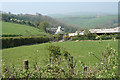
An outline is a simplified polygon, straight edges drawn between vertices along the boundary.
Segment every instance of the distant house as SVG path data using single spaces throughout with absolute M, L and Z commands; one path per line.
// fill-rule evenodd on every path
M 77 33 L 69 33 L 68 36 L 77 36 L 79 34 Z
M 77 31 L 74 33 L 70 33 L 67 35 L 71 37 L 72 36 L 76 36 L 81 34 Z
M 56 34 L 60 34 L 64 33 L 64 28 L 63 28 L 60 26 L 59 25 L 55 33 Z
M 64 28 L 63 28 L 60 26 L 57 27 L 59 28 L 50 28 L 49 30 L 53 32 L 53 34 L 60 34 L 64 33 Z

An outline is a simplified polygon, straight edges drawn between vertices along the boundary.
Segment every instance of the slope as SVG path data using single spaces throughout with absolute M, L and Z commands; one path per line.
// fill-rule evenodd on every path
M 37 36 L 41 36 L 46 35 L 48 34 L 36 28 L 30 26 L 18 24 L 6 22 L 2 22 L 2 35 L 26 35 Z

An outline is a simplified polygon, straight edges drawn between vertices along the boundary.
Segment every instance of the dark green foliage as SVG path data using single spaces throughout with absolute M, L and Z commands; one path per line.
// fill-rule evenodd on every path
M 1 36 L 3 37 L 12 37 L 23 36 L 21 35 L 9 35 L 11 34 L 5 35 L 5 34 Z
M 19 46 L 24 45 L 29 45 L 34 44 L 47 42 L 53 39 L 49 37 L 6 37 L 4 38 L 3 36 L 2 41 L 2 48 L 6 48 Z
M 89 33 L 85 35 L 81 35 L 73 37 L 72 36 L 72 40 L 105 40 L 116 39 L 120 39 L 120 38 L 119 34 L 106 34 L 100 35 Z
M 55 74 L 61 74 L 56 77 L 56 75 L 52 75 L 52 72 L 51 74 L 50 72 L 51 76 L 48 77 L 54 76 L 52 77 L 57 78 L 63 77 L 70 78 L 72 78 L 74 75 L 74 70 L 76 66 L 76 59 L 74 63 L 73 61 L 74 61 L 73 55 L 72 57 L 69 52 L 65 50 L 64 50 L 58 46 L 52 45 L 50 45 L 50 47 L 49 45 L 47 49 L 49 50 L 49 58 L 50 66 L 51 66 L 50 70 L 51 72 L 51 68 L 52 68 Z M 63 74 L 65 75 L 60 75 Z M 66 68 L 65 66 L 66 64 Z
M 96 40 L 96 35 L 92 34 L 88 34 L 90 35 L 81 35 L 73 37 L 72 36 L 72 40 Z
M 58 41 L 62 39 L 63 39 L 63 34 L 55 34 L 53 35 L 54 37 L 54 41 Z
M 52 57 L 57 58 L 61 55 L 60 51 L 60 47 L 58 46 L 54 46 L 52 45 L 48 47 L 48 49 L 50 52 L 49 56 Z
M 12 22 L 20 24 L 23 24 L 35 27 L 36 28 L 38 28 L 39 23 L 44 22 L 42 21 L 47 21 L 49 24 L 48 28 L 49 27 L 51 28 L 61 26 L 65 28 L 65 32 L 75 32 L 78 28 L 71 25 L 68 25 L 64 23 L 52 18 L 48 16 L 44 16 L 40 14 L 33 15 L 29 14 L 20 14 L 14 15 L 16 14 L 11 14 L 3 13 L 2 16 L 2 21 L 8 22 Z M 14 19 L 12 21 L 9 19 Z
M 38 25 L 39 29 L 40 29 L 46 32 L 47 32 L 46 28 L 49 27 L 49 23 L 45 21 L 41 22 L 39 26 Z

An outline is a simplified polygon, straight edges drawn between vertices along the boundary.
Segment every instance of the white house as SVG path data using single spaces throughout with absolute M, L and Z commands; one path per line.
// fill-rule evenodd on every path
M 63 28 L 60 26 L 59 25 L 55 33 L 56 34 L 60 34 L 64 33 L 64 28 Z
M 82 35 L 82 33 L 79 33 L 77 30 L 75 33 L 69 33 L 68 36 L 76 36 L 79 35 L 77 34 Z
M 67 35 L 72 36 L 77 36 L 77 33 L 70 33 Z

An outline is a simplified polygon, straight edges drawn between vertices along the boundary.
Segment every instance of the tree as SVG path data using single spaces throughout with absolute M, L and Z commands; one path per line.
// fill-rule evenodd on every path
M 42 21 L 39 25 L 39 29 L 43 30 L 43 31 L 47 32 L 46 28 L 49 26 L 49 23 L 45 21 Z
M 86 36 L 90 34 L 90 32 L 87 28 L 85 29 L 84 30 L 84 35 L 86 35 Z
M 31 22 L 29 21 L 25 21 L 26 24 L 31 26 Z
M 34 22 L 34 26 L 37 27 L 39 26 L 39 23 L 36 19 Z

